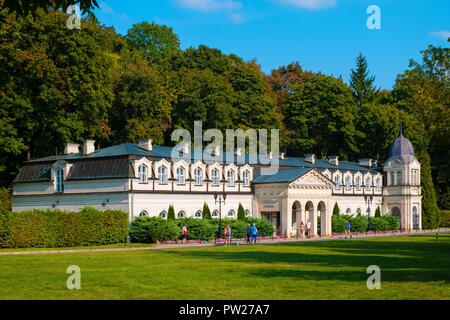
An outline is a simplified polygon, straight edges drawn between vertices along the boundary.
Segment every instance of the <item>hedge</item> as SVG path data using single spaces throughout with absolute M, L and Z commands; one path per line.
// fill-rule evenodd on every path
M 450 210 L 439 210 L 440 220 L 440 227 L 450 227 Z
M 347 215 L 343 215 L 339 216 L 332 216 L 332 233 L 344 233 L 345 229 L 345 224 L 346 220 L 349 220 L 351 227 L 351 231 L 356 232 L 366 232 L 368 229 L 368 217 L 364 216 L 359 216 L 355 217 Z M 389 215 L 384 215 L 380 217 L 374 217 L 370 218 L 370 230 L 377 231 L 396 230 L 400 228 L 399 222 L 397 218 Z
M 130 226 L 130 238 L 131 242 L 144 243 L 153 243 L 157 242 L 179 240 L 182 238 L 181 229 L 185 223 L 189 233 L 189 239 L 194 240 L 210 241 L 216 238 L 222 238 L 226 224 L 230 224 L 233 238 L 244 238 L 247 225 L 255 223 L 258 230 L 259 236 L 271 236 L 274 231 L 274 225 L 265 219 L 248 218 L 244 221 L 232 219 L 222 219 L 222 234 L 219 234 L 219 219 L 214 219 L 210 220 L 206 219 L 197 219 L 191 218 L 171 220 L 167 220 L 157 217 L 137 217 Z
M 35 210 L 19 212 L 4 211 L 0 212 L 0 247 L 7 248 L 51 248 L 100 245 L 120 243 L 125 241 L 128 230 L 128 215 L 122 211 L 107 211 L 103 212 L 92 208 L 86 208 L 78 212 L 65 212 L 58 210 Z

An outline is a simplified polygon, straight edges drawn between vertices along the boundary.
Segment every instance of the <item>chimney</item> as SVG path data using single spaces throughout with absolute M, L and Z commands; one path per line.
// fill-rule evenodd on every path
M 362 166 L 370 168 L 372 167 L 372 159 L 359 159 L 359 165 Z
M 89 140 L 89 139 L 84 141 L 83 150 L 83 155 L 88 155 L 94 152 L 95 150 L 95 140 Z
M 219 146 L 215 146 L 214 149 L 214 154 L 212 154 L 216 157 L 220 156 L 220 148 Z
M 138 147 L 142 149 L 146 150 L 150 152 L 152 151 L 152 139 L 140 139 L 138 142 Z
M 79 144 L 70 143 L 66 143 L 65 145 L 64 154 L 67 155 L 74 154 L 78 154 L 79 152 Z
M 188 143 L 184 143 L 183 148 L 182 150 L 183 154 L 189 154 L 190 152 L 190 145 Z
M 315 154 L 305 154 L 305 160 L 306 162 L 310 162 L 312 164 L 316 163 L 315 162 Z
M 338 166 L 339 164 L 338 156 L 331 156 L 328 158 L 328 162 L 333 165 Z

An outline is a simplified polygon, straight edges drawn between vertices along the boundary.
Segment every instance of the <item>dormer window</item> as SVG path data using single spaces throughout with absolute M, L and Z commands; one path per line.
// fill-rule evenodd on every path
M 218 170 L 214 169 L 213 168 L 211 176 L 212 184 L 212 185 L 216 186 L 219 185 L 219 175 Z
M 249 184 L 249 173 L 248 171 L 244 171 L 243 174 L 243 185 L 245 186 L 249 186 L 250 182 Z
M 55 173 L 56 187 L 56 191 L 57 193 L 61 193 L 64 192 L 64 184 L 63 177 L 64 179 L 63 170 L 61 169 L 57 169 Z
M 140 165 L 138 169 L 139 175 L 139 179 L 140 183 L 146 183 L 148 182 L 147 175 L 148 170 L 147 166 L 143 165 Z
M 338 190 L 340 189 L 340 178 L 339 176 L 335 176 L 335 189 Z
M 365 183 L 366 189 L 366 191 L 370 191 L 371 190 L 370 179 L 368 176 L 366 179 L 366 185 Z
M 227 174 L 228 182 L 228 186 L 232 187 L 233 185 L 234 187 L 235 175 L 235 174 L 233 170 L 229 170 Z
M 160 166 L 158 169 L 159 184 L 167 184 L 167 168 L 164 166 Z
M 350 188 L 350 178 L 348 177 L 346 177 L 345 180 L 346 189 L 349 190 Z
M 197 167 L 194 171 L 194 173 L 195 185 L 200 186 L 198 185 L 202 185 L 202 170 L 198 168 Z
M 185 172 L 184 168 L 180 167 L 177 170 L 178 184 L 180 185 L 184 185 L 185 183 Z
M 357 177 L 356 180 L 356 190 L 359 191 L 360 191 L 361 185 L 361 181 L 360 177 Z
M 380 178 L 377 178 L 376 181 L 376 189 L 378 192 L 381 188 L 381 182 Z

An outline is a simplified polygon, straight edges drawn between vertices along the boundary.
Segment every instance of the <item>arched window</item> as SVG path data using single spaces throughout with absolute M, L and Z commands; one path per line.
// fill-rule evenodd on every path
M 185 172 L 184 168 L 180 167 L 177 169 L 177 173 L 178 183 L 180 185 L 184 185 L 185 183 Z
M 349 208 L 346 209 L 346 214 L 349 215 L 351 214 L 351 209 Z
M 251 215 L 250 211 L 247 209 L 246 208 L 245 213 L 246 217 L 250 217 Z
M 202 211 L 199 210 L 195 213 L 194 218 L 197 219 L 201 219 L 202 217 Z
M 339 176 L 335 176 L 334 181 L 335 179 L 335 189 L 339 189 L 340 187 L 340 178 Z
M 227 174 L 228 180 L 228 186 L 234 186 L 235 174 L 233 170 L 229 170 Z
M 169 216 L 168 215 L 166 211 L 162 211 L 159 215 L 160 217 L 165 219 Z
M 357 215 L 360 215 L 361 213 L 361 208 L 358 208 L 356 211 Z
M 249 184 L 249 173 L 248 171 L 244 171 L 243 174 L 243 185 L 245 186 L 249 186 L 250 182 Z
M 235 217 L 235 213 L 234 210 L 229 210 L 228 215 L 227 217 L 231 219 L 233 219 Z
M 367 191 L 370 191 L 371 188 L 370 183 L 370 178 L 368 177 L 367 176 L 365 186 Z
M 63 172 L 63 170 L 62 169 L 58 169 L 56 172 L 55 176 L 56 182 L 56 192 L 60 193 L 64 192 Z
M 165 166 L 161 166 L 158 168 L 159 184 L 167 184 L 167 168 Z
M 147 178 L 147 172 L 148 170 L 146 165 L 140 165 L 138 169 L 139 175 L 139 182 L 142 183 L 147 183 L 148 179 Z
M 179 211 L 179 212 L 177 216 L 178 218 L 182 219 L 186 217 L 186 215 L 184 211 L 183 210 Z
M 212 184 L 212 185 L 216 186 L 219 185 L 219 174 L 217 169 L 213 169 L 212 172 L 211 176 Z
M 218 210 L 214 210 L 212 214 L 212 218 L 218 218 L 219 216 L 219 211 Z
M 381 188 L 381 182 L 380 178 L 377 178 L 376 181 L 376 189 L 378 192 Z
M 350 177 L 347 176 L 345 179 L 345 181 L 346 189 L 349 190 L 350 188 Z
M 361 181 L 360 177 L 357 177 L 356 180 L 356 190 L 359 191 L 361 186 Z
M 140 212 L 139 216 L 141 217 L 148 216 L 148 212 L 145 210 L 144 210 Z
M 197 167 L 194 171 L 195 185 L 202 185 L 202 170 L 198 168 Z

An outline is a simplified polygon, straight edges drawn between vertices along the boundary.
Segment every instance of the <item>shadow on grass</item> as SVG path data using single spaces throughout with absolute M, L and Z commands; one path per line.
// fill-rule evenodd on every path
M 230 249 L 224 248 L 217 250 L 168 250 L 164 253 L 192 259 L 212 259 L 225 262 L 254 264 L 254 269 L 250 271 L 250 275 L 267 278 L 274 277 L 285 277 L 298 279 L 360 281 L 367 279 L 366 268 L 371 265 L 377 265 L 381 268 L 384 280 L 396 282 L 403 282 L 416 281 L 420 282 L 441 281 L 450 282 L 450 236 L 440 242 L 431 242 L 428 238 L 405 240 L 385 240 L 381 239 L 371 240 L 334 241 L 273 244 L 265 250 L 261 246 L 247 247 L 241 247 L 237 250 L 225 251 Z M 322 268 L 332 267 L 338 269 L 335 271 L 314 271 L 315 266 Z M 365 271 L 346 271 L 345 267 L 360 268 Z M 261 267 L 257 264 L 273 264 L 274 266 Z

